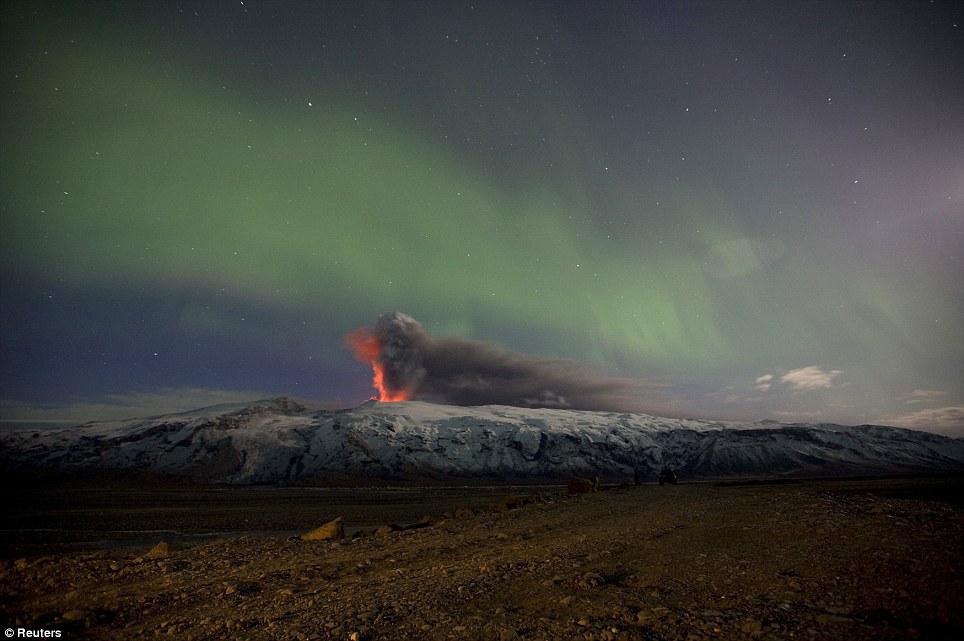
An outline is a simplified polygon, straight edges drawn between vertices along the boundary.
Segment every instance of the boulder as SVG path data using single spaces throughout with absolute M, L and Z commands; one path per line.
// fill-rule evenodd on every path
M 345 537 L 344 528 L 343 517 L 337 517 L 337 518 L 302 536 L 303 540 L 320 540 L 341 539 Z
M 170 549 L 168 543 L 162 541 L 157 544 L 149 551 L 144 556 L 145 559 L 162 559 L 167 558 L 170 554 Z
M 518 497 L 507 497 L 503 500 L 503 504 L 507 510 L 520 509 L 525 506 L 525 501 Z
M 586 478 L 577 476 L 573 476 L 568 483 L 568 494 L 578 494 L 595 492 L 598 485 L 598 480 L 593 480 Z

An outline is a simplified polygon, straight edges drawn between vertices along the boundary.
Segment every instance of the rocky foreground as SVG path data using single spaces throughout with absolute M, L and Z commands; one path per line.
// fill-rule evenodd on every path
M 197 545 L 177 544 L 18 558 L 2 562 L 0 614 L 9 628 L 60 630 L 64 638 L 429 640 L 594 639 L 658 640 L 731 639 L 958 639 L 964 632 L 964 576 L 961 504 L 915 493 L 899 494 L 900 481 L 725 486 L 706 484 L 624 487 L 578 496 L 554 494 L 486 509 L 437 514 L 427 528 L 366 530 L 357 538 L 309 541 L 293 537 L 224 539 Z

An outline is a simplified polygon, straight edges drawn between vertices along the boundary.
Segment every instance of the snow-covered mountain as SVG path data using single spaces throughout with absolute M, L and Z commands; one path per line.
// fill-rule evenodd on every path
M 310 410 L 286 397 L 239 406 L 216 406 L 179 414 L 116 422 L 91 423 L 69 428 L 0 432 L 0 463 L 7 472 L 29 469 L 126 469 L 186 476 L 207 481 L 240 484 L 267 483 L 321 483 L 374 480 L 395 481 L 561 481 L 572 475 L 599 476 L 605 481 L 632 481 L 635 471 L 650 481 L 665 465 L 675 469 L 683 480 L 698 478 L 784 476 L 815 476 L 950 471 L 964 471 L 964 440 L 895 427 L 764 422 L 739 423 L 653 417 L 649 415 L 498 406 L 460 407 L 421 402 L 369 403 L 347 410 Z

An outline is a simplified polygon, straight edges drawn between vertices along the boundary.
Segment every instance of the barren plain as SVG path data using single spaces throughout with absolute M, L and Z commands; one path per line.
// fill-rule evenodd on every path
M 567 495 L 564 488 L 395 488 L 367 489 L 166 487 L 146 486 L 7 484 L 0 542 L 0 613 L 9 631 L 58 632 L 61 638 L 108 639 L 163 638 L 186 639 L 490 640 L 533 639 L 687 640 L 706 639 L 964 639 L 964 567 L 962 553 L 964 478 L 946 477 L 764 483 L 609 486 L 593 494 Z M 298 536 L 342 515 L 347 538 L 306 542 Z

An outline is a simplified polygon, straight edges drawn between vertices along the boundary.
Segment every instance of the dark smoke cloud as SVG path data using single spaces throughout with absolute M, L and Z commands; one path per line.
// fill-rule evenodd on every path
M 437 338 L 430 336 L 414 318 L 399 312 L 380 316 L 371 335 L 379 342 L 378 360 L 382 368 L 384 385 L 390 392 L 406 392 L 416 399 L 459 405 L 499 404 L 526 407 L 550 407 L 574 409 L 624 411 L 646 411 L 640 397 L 644 384 L 639 380 L 601 375 L 584 364 L 568 360 L 534 358 L 482 342 L 456 338 Z

